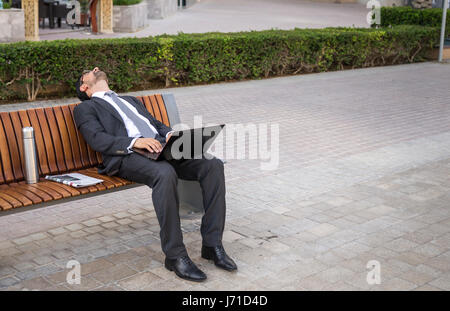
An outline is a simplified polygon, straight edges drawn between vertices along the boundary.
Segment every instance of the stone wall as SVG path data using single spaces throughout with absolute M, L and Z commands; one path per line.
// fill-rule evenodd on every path
M 150 19 L 162 19 L 172 15 L 176 13 L 178 9 L 178 0 L 145 0 L 145 2 L 147 6 L 147 18 Z
M 431 0 L 413 0 L 412 3 L 413 7 L 416 8 L 420 9 L 421 8 L 432 8 L 433 1 Z
M 142 2 L 134 5 L 122 6 L 123 5 L 113 7 L 113 32 L 135 32 L 141 30 L 149 25 L 147 15 L 147 2 Z
M 4 9 L 0 11 L 0 42 L 2 43 L 6 42 L 25 41 L 25 30 L 24 11 L 20 9 Z

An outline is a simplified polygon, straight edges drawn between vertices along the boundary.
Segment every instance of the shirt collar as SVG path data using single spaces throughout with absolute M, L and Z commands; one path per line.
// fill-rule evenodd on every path
M 99 92 L 95 92 L 92 96 L 93 97 L 104 98 L 106 92 L 104 91 L 97 91 Z

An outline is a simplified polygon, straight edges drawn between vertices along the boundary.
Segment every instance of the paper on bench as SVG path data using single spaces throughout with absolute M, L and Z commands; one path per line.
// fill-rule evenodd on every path
M 53 175 L 46 175 L 45 179 L 61 183 L 77 188 L 90 186 L 103 182 L 103 180 L 87 176 L 82 174 L 76 173 L 67 173 L 69 174 Z

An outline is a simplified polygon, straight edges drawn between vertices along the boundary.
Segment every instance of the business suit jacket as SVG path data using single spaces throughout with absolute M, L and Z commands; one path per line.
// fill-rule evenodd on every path
M 115 108 L 106 101 L 100 98 L 93 97 L 89 100 L 87 100 L 76 106 L 74 110 L 74 119 L 78 129 L 87 143 L 96 151 L 100 152 L 103 158 L 103 162 L 98 168 L 99 174 L 115 175 L 118 171 L 124 156 L 127 156 L 130 152 L 128 148 L 134 137 L 129 137 L 123 120 Z M 152 125 L 156 128 L 159 134 L 164 138 L 171 129 L 153 117 L 147 110 L 140 100 L 131 96 L 120 96 L 135 107 L 140 114 L 148 119 Z

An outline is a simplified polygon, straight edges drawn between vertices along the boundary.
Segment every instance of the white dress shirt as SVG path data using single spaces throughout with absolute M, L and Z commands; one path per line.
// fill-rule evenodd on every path
M 110 96 L 106 95 L 104 90 L 100 92 L 95 92 L 91 97 L 97 97 L 102 99 L 106 101 L 114 107 L 117 111 L 123 120 L 129 137 L 134 137 L 134 138 L 128 148 L 128 152 L 132 152 L 131 148 L 134 144 L 137 139 L 142 136 L 138 129 L 135 125 L 133 121 L 127 117 L 127 116 L 119 107 L 113 100 Z M 157 129 L 151 124 L 149 120 L 140 114 L 134 106 L 125 100 L 119 97 L 120 100 L 132 111 L 140 118 L 156 133 L 158 133 Z M 166 133 L 166 139 L 168 134 L 172 133 L 173 131 Z

